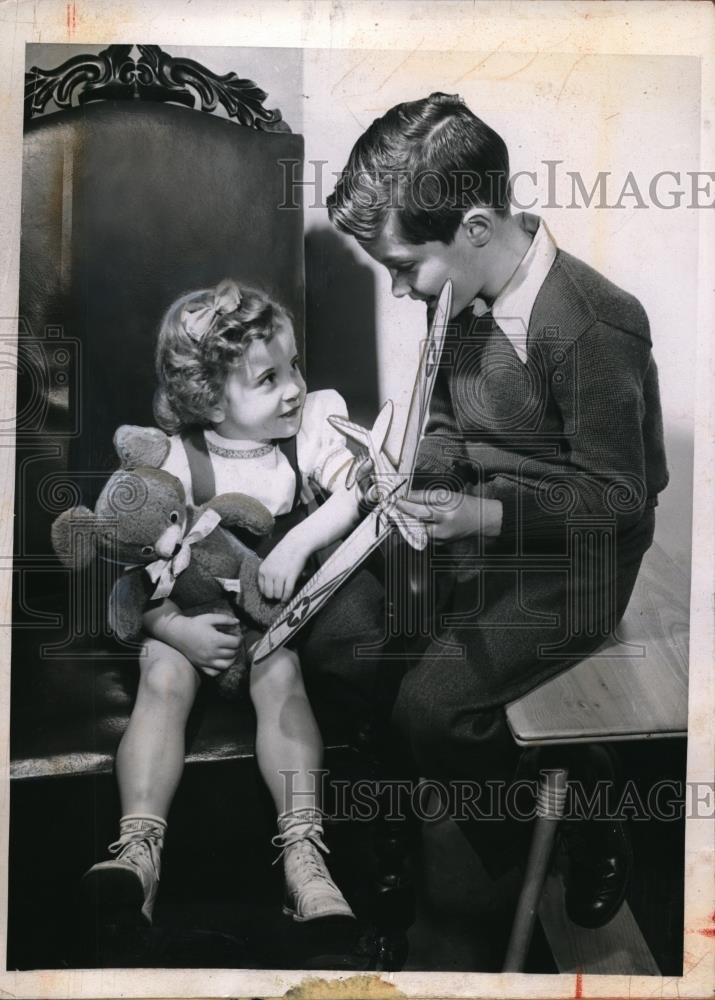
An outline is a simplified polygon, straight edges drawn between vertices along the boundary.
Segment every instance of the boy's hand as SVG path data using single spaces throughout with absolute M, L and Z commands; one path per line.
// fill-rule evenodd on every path
M 305 565 L 309 553 L 288 534 L 284 539 L 275 546 L 261 564 L 258 571 L 258 581 L 261 592 L 268 600 L 286 601 L 292 596 L 298 579 Z
M 371 457 L 363 453 L 355 458 L 348 471 L 345 481 L 346 488 L 350 490 L 353 486 L 357 489 L 359 502 L 366 504 L 370 507 L 376 506 L 385 494 L 385 487 L 383 483 L 378 482 L 375 472 L 375 467 Z
M 454 541 L 476 535 L 497 536 L 501 529 L 502 508 L 501 501 L 457 493 L 441 493 L 433 500 L 429 492 L 417 491 L 410 493 L 408 497 L 397 501 L 396 506 L 404 513 L 424 523 L 430 537 L 439 542 Z
M 176 614 L 167 626 L 166 631 L 172 645 L 185 655 L 195 667 L 212 676 L 229 668 L 235 661 L 241 642 L 238 620 L 227 614 L 212 613 L 188 617 Z

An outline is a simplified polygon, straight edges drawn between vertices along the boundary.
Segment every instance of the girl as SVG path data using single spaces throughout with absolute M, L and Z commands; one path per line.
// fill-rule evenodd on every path
M 163 467 L 182 481 L 189 503 L 199 504 L 218 493 L 240 491 L 261 500 L 275 516 L 276 526 L 270 539 L 251 543 L 264 558 L 259 571 L 259 585 L 267 599 L 288 600 L 314 552 L 344 535 L 358 519 L 358 492 L 343 485 L 353 456 L 326 418 L 332 414 L 347 415 L 344 400 L 332 389 L 308 394 L 299 366 L 291 321 L 286 311 L 261 292 L 224 281 L 215 289 L 196 291 L 180 297 L 166 312 L 159 334 L 156 358 L 159 387 L 155 403 L 156 420 L 171 437 L 171 449 Z M 116 766 L 122 810 L 119 839 L 108 848 L 115 858 L 95 865 L 85 876 L 103 897 L 132 906 L 151 924 L 168 811 L 184 767 L 184 726 L 201 681 L 198 670 L 212 675 L 231 666 L 241 639 L 222 630 L 237 624 L 229 615 L 184 616 L 166 599 L 145 613 L 144 624 L 149 637 L 140 660 L 140 680 L 136 703 L 118 751 Z M 326 851 L 314 777 L 322 762 L 322 740 L 306 694 L 296 653 L 282 647 L 250 672 L 250 695 L 257 715 L 256 760 L 278 811 L 276 846 L 282 847 L 286 894 L 284 911 L 300 922 L 328 916 L 354 916 L 329 874 L 321 853 Z M 332 495 L 322 506 L 308 515 L 309 480 Z

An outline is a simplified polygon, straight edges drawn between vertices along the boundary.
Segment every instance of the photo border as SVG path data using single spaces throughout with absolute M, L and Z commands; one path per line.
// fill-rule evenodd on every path
M 407 2 L 403 0 L 277 0 L 237 5 L 236 0 L 158 0 L 132 5 L 100 0 L 67 3 L 62 0 L 0 4 L 0 104 L 3 116 L 0 132 L 0 174 L 4 179 L 3 221 L 6 238 L 0 246 L 0 324 L 4 337 L 16 329 L 19 259 L 24 46 L 26 42 L 119 43 L 136 42 L 172 45 L 369 48 L 471 50 L 495 51 L 504 45 L 514 52 L 556 51 L 573 53 L 575 61 L 586 54 L 693 55 L 701 58 L 701 170 L 713 166 L 714 19 L 712 4 L 673 2 L 540 2 Z M 223 970 L 53 970 L 37 972 L 0 972 L 0 992 L 16 997 L 280 997 L 290 991 L 291 1000 L 307 997 L 614 997 L 703 997 L 711 995 L 715 929 L 712 890 L 714 872 L 712 822 L 691 819 L 686 827 L 684 976 L 650 977 L 407 972 L 357 975 L 334 972 Z M 713 323 L 715 292 L 706 276 L 715 274 L 713 212 L 701 211 L 700 222 L 697 364 L 691 610 L 688 782 L 712 782 L 713 674 L 714 651 L 712 606 L 714 535 L 711 512 L 715 507 L 712 470 Z M 10 628 L 0 629 L 0 856 L 7 858 L 9 789 L 9 694 Z M 0 601 L 4 623 L 10 620 L 11 592 L 14 448 L 0 447 L 1 554 Z M 15 371 L 6 363 L 0 372 L 1 420 L 12 419 L 15 406 Z M 6 912 L 0 918 L 0 968 L 5 968 Z M 7 899 L 7 865 L 0 866 L 0 898 Z

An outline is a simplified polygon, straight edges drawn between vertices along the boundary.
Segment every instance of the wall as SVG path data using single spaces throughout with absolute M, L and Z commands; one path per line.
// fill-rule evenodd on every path
M 354 142 L 375 117 L 397 102 L 421 97 L 436 89 L 461 94 L 472 109 L 501 133 L 509 146 L 513 172 L 536 170 L 536 183 L 523 177 L 515 190 L 524 203 L 537 199 L 530 210 L 544 215 L 557 242 L 639 297 L 649 314 L 660 379 L 671 482 L 660 501 L 656 537 L 667 553 L 687 571 L 690 557 L 694 360 L 699 212 L 687 207 L 689 196 L 671 210 L 655 206 L 648 192 L 649 181 L 660 170 L 680 171 L 682 188 L 686 172 L 699 169 L 699 60 L 685 57 L 625 56 L 581 56 L 545 50 L 534 55 L 481 51 L 477 41 L 470 52 L 274 48 L 170 47 L 171 54 L 192 57 L 219 74 L 233 70 L 268 91 L 267 107 L 279 107 L 295 132 L 304 132 L 306 148 L 305 201 L 308 357 L 309 382 L 313 388 L 333 385 L 343 392 L 356 419 L 369 420 L 386 397 L 398 405 L 393 443 L 397 440 L 411 390 L 417 347 L 425 328 L 423 308 L 416 302 L 391 298 L 389 278 L 354 243 L 331 230 L 323 203 Z M 601 171 L 608 171 L 605 203 L 617 203 L 630 170 L 647 205 L 639 208 L 635 197 L 622 197 L 621 208 L 591 206 L 570 207 L 573 189 L 566 171 L 580 172 L 588 192 Z M 102 46 L 27 46 L 28 65 L 54 66 L 77 51 L 98 52 Z M 557 161 L 554 197 L 549 192 L 548 160 Z M 659 198 L 667 204 L 669 185 L 661 181 Z
M 354 141 L 374 118 L 399 101 L 415 99 L 436 90 L 462 94 L 468 105 L 504 137 L 511 153 L 512 171 L 537 170 L 537 186 L 524 177 L 516 191 L 523 203 L 538 199 L 531 211 L 543 214 L 558 244 L 592 265 L 642 301 L 650 317 L 655 355 L 659 368 L 671 483 L 661 498 L 657 524 L 657 541 L 688 572 L 691 524 L 694 357 L 697 308 L 698 211 L 684 206 L 670 210 L 655 207 L 648 195 L 649 180 L 660 170 L 699 170 L 699 61 L 693 58 L 600 56 L 575 57 L 552 51 L 527 55 L 484 51 L 476 44 L 470 52 L 306 50 L 304 79 L 306 157 L 325 160 L 326 195 L 333 189 L 329 172 L 341 170 Z M 373 278 L 375 293 L 375 338 L 380 400 L 391 396 L 404 409 L 409 397 L 417 343 L 424 330 L 423 308 L 419 303 L 391 298 L 389 278 L 356 246 L 338 252 L 354 254 L 360 270 L 341 272 L 340 301 L 345 312 L 361 299 L 368 274 Z M 630 170 L 649 207 L 635 208 L 636 198 L 623 197 L 622 208 L 549 208 L 547 160 L 564 160 L 556 169 L 556 204 L 571 204 L 571 183 L 565 171 L 580 171 L 588 192 L 600 171 L 610 171 L 604 202 L 616 204 Z M 307 234 L 324 233 L 328 226 L 326 209 L 306 203 Z M 667 204 L 668 184 L 661 182 L 657 197 Z M 337 359 L 343 346 L 336 343 Z

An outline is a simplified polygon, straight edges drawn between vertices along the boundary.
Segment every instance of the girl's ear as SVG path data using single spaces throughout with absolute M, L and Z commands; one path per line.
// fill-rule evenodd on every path
M 468 240 L 475 248 L 484 246 L 491 240 L 494 230 L 493 210 L 485 207 L 474 206 L 464 214 L 461 224 Z
M 221 424 L 225 419 L 225 408 L 220 404 L 218 404 L 210 409 L 207 416 L 208 421 L 212 424 Z
M 78 506 L 62 513 L 54 521 L 51 528 L 51 539 L 54 550 L 63 565 L 71 569 L 83 569 L 90 565 L 96 554 L 97 548 L 96 515 L 85 506 Z

